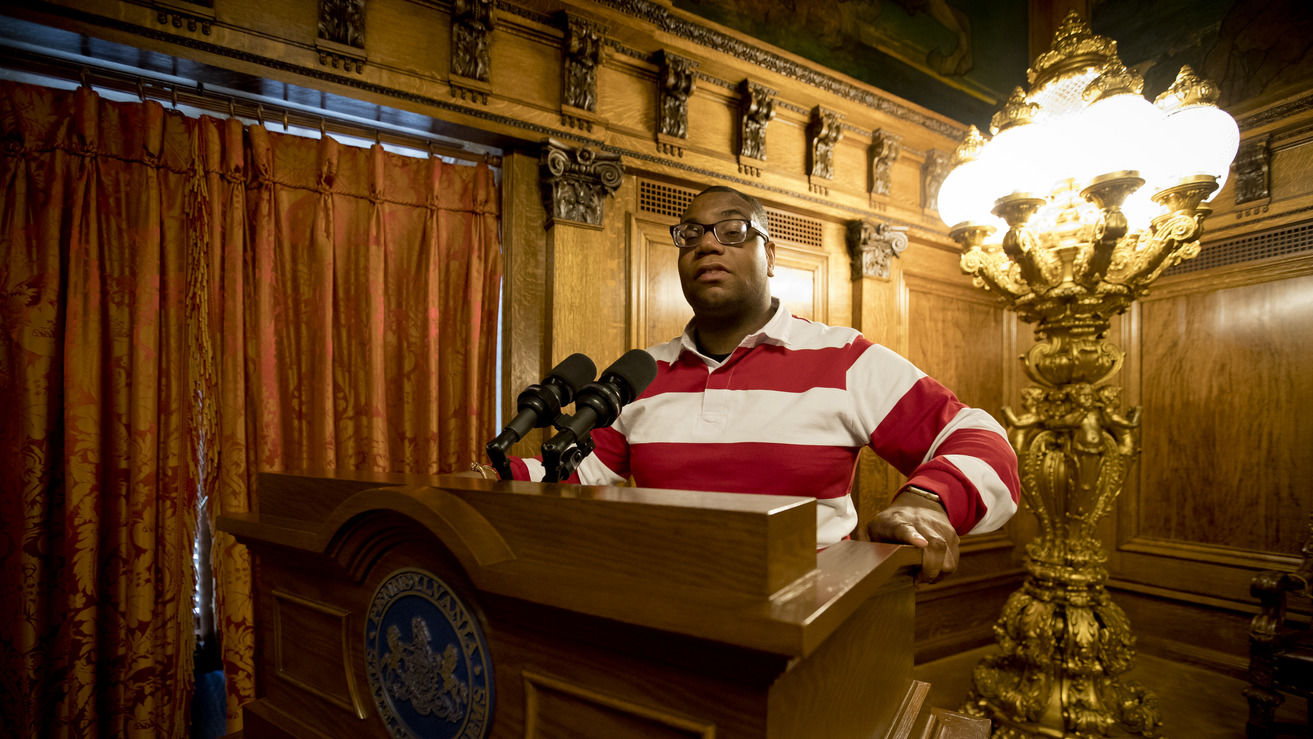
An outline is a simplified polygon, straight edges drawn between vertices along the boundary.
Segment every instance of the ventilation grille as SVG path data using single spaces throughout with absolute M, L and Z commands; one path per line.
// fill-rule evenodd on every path
M 772 238 L 818 248 L 823 247 L 821 221 L 767 209 L 768 228 L 771 233 Z
M 645 212 L 677 218 L 681 216 L 696 194 L 694 190 L 676 187 L 646 180 L 639 180 L 639 209 Z
M 1313 250 L 1313 223 L 1304 223 L 1237 237 L 1213 244 L 1205 244 L 1198 257 L 1181 263 L 1166 271 L 1165 275 L 1182 274 Z
M 644 212 L 676 218 L 681 216 L 698 191 L 646 180 L 639 180 L 639 209 Z M 773 239 L 794 243 L 819 249 L 823 247 L 821 221 L 767 208 L 767 227 Z

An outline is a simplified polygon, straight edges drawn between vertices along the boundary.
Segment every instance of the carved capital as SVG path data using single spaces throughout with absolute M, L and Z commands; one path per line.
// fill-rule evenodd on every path
M 900 154 L 902 136 L 883 130 L 877 130 L 873 136 L 872 143 L 868 151 L 868 195 L 890 195 L 892 166 Z
M 775 116 L 774 106 L 776 90 L 764 86 L 745 79 L 739 84 L 739 112 L 740 116 L 739 127 L 738 156 L 762 162 L 766 160 L 766 126 Z
M 597 70 L 601 57 L 602 42 L 607 30 L 605 26 L 583 18 L 566 13 L 565 18 L 566 29 L 563 48 L 563 74 L 562 105 L 594 113 L 597 107 Z
M 546 139 L 540 158 L 540 178 L 544 203 L 548 216 L 547 225 L 550 229 L 558 221 L 601 227 L 605 197 L 613 194 L 622 182 L 623 168 L 618 154 L 596 151 L 587 147 L 574 147 L 555 139 Z
M 899 256 L 907 247 L 909 241 L 904 228 L 897 228 L 885 223 L 879 223 L 865 219 L 848 221 L 846 230 L 848 247 L 852 265 L 852 278 L 856 280 L 867 277 L 889 278 L 891 258 Z
M 451 74 L 485 83 L 490 81 L 489 44 L 492 25 L 491 20 L 492 0 L 454 0 L 452 6 L 452 21 Z
M 924 210 L 938 211 L 938 196 L 940 188 L 950 169 L 950 157 L 949 153 L 931 149 L 927 154 L 922 169 L 922 205 Z
M 1240 147 L 1235 162 L 1236 179 L 1234 201 L 1236 205 L 1269 199 L 1270 193 L 1269 189 L 1271 156 L 1268 136 L 1243 143 Z
M 833 148 L 842 137 L 842 114 L 816 106 L 812 109 L 809 123 L 807 127 L 808 145 L 808 177 L 830 180 L 834 179 L 833 162 Z
M 687 102 L 695 88 L 696 72 L 699 63 L 662 49 L 660 53 L 658 128 L 658 134 L 684 139 L 688 136 Z

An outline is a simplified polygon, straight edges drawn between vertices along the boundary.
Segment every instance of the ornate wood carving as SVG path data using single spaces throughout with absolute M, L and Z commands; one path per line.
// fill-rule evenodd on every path
M 872 143 L 868 151 L 868 195 L 879 195 L 886 196 L 890 194 L 892 166 L 897 159 L 901 149 L 901 136 L 885 130 L 877 130 L 873 135 Z
M 842 114 L 817 106 L 811 110 L 811 117 L 807 128 L 808 142 L 808 177 L 834 180 L 833 161 L 833 148 L 842 137 Z
M 1270 195 L 1269 189 L 1270 175 L 1270 149 L 1268 136 L 1243 143 L 1235 160 L 1236 180 L 1234 201 L 1236 205 L 1268 199 Z
M 950 169 L 950 154 L 931 149 L 927 154 L 922 169 L 922 208 L 929 211 L 937 211 L 938 207 L 937 200 L 940 188 Z
M 740 115 L 738 148 L 739 166 L 740 172 L 760 176 L 760 164 L 766 160 L 766 125 L 775 117 L 774 100 L 777 91 L 746 79 L 739 84 L 739 109 Z
M 596 151 L 587 147 L 574 148 L 556 139 L 549 139 L 544 143 L 540 159 L 540 176 L 544 205 L 548 213 L 547 228 L 551 228 L 558 220 L 599 227 L 602 223 L 604 198 L 614 193 L 622 182 L 623 170 L 618 154 Z
M 320 39 L 360 49 L 364 49 L 364 10 L 365 0 L 321 0 L 318 27 Z
M 688 135 L 688 123 L 687 102 L 696 86 L 695 80 L 698 63 L 665 50 L 659 53 L 660 58 L 658 124 L 657 145 L 664 153 L 682 155 L 682 145 L 669 139 L 686 139 Z
M 349 71 L 362 72 L 366 60 L 363 51 L 365 47 L 365 8 L 365 0 L 320 0 L 320 7 L 316 48 L 320 64 Z
M 847 223 L 847 243 L 852 263 L 852 278 L 856 280 L 865 277 L 875 277 L 887 279 L 890 273 L 891 258 L 899 256 L 909 245 L 905 227 L 894 227 L 887 223 L 880 223 L 865 219 L 851 221 Z
M 452 37 L 450 83 L 453 95 L 485 104 L 490 90 L 490 71 L 489 48 L 492 24 L 491 20 L 492 0 L 453 0 L 451 29 Z
M 585 117 L 571 115 L 570 108 L 595 114 L 597 106 L 597 70 L 601 57 L 602 40 L 607 30 L 605 26 L 567 13 L 565 17 L 566 30 L 563 49 L 563 79 L 562 94 L 563 116 L 566 123 L 591 130 L 591 122 Z

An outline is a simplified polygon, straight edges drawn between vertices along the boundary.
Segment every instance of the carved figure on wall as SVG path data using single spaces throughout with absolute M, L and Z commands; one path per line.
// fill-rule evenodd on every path
M 318 27 L 319 37 L 328 41 L 356 48 L 363 49 L 365 45 L 364 38 L 365 29 L 364 24 L 365 15 L 364 10 L 365 0 L 321 0 Z
M 833 162 L 833 150 L 835 145 L 842 137 L 842 117 L 839 113 L 823 109 L 819 106 L 813 108 L 807 130 L 809 145 L 808 151 L 809 157 L 808 172 L 809 176 L 830 180 L 834 179 Z
M 847 240 L 852 266 L 852 276 L 854 280 L 869 277 L 888 278 L 890 273 L 891 258 L 899 256 L 908 246 L 908 239 L 905 228 L 896 228 L 887 223 L 879 223 L 865 219 L 847 222 Z
M 1269 195 L 1270 159 L 1270 149 L 1267 137 L 1243 143 L 1240 148 L 1235 161 L 1236 180 L 1234 201 L 1236 205 L 1267 199 Z
M 899 156 L 901 145 L 901 136 L 887 131 L 878 130 L 874 133 L 872 143 L 868 153 L 870 168 L 868 182 L 868 194 L 889 195 L 891 186 L 891 176 L 892 166 Z
M 619 154 L 596 151 L 587 147 L 574 147 L 555 139 L 547 139 L 544 143 L 540 159 L 540 179 L 549 227 L 559 220 L 598 226 L 602 224 L 604 213 L 603 205 L 605 197 L 614 193 L 622 182 L 623 172 Z
M 564 67 L 563 104 L 595 113 L 597 102 L 597 67 L 600 60 L 602 39 L 605 33 L 603 26 L 581 18 L 566 15 L 567 25 L 564 49 Z
M 922 205 L 925 210 L 938 211 L 937 200 L 940 188 L 950 169 L 950 157 L 948 153 L 931 149 L 927 154 L 922 170 Z
M 774 102 L 776 91 L 745 79 L 739 86 L 740 98 L 740 135 L 738 155 L 759 160 L 766 160 L 766 125 L 775 117 Z
M 490 38 L 492 0 L 454 0 L 452 19 L 452 48 L 451 73 L 485 82 L 490 82 L 489 42 Z
M 661 69 L 659 77 L 659 119 L 658 130 L 660 134 L 687 139 L 688 131 L 687 101 L 695 88 L 695 73 L 698 63 L 663 50 L 660 54 L 661 60 Z

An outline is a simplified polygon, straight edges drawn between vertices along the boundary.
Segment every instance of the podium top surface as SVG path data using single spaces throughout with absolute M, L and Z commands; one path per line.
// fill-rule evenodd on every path
M 793 656 L 810 654 L 863 600 L 920 561 L 917 549 L 849 540 L 817 553 L 815 500 L 805 497 L 495 481 L 469 477 L 347 472 L 260 474 L 258 512 L 222 516 L 218 526 L 249 545 L 264 544 L 322 553 L 330 551 L 349 569 L 351 540 L 368 538 L 377 547 L 379 521 L 405 518 L 443 542 L 479 590 L 607 618 Z

